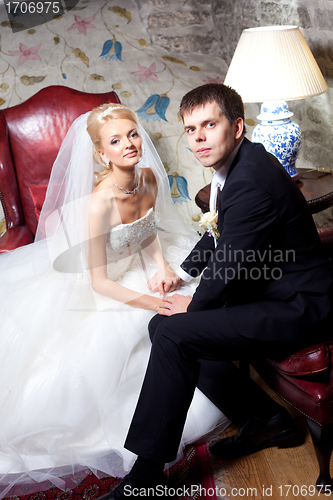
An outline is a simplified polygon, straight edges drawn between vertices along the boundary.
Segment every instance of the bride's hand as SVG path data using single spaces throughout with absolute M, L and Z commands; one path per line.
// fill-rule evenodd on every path
M 148 282 L 148 288 L 154 293 L 158 291 L 162 297 L 166 293 L 172 292 L 179 289 L 181 284 L 181 280 L 179 276 L 168 266 L 164 266 L 164 268 L 156 273 Z

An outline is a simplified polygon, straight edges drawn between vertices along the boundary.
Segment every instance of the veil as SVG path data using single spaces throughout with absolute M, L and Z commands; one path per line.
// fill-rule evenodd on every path
M 86 243 L 88 238 L 87 215 L 91 194 L 94 188 L 95 172 L 99 172 L 102 168 L 93 160 L 93 144 L 86 129 L 89 112 L 82 115 L 75 120 L 69 130 L 63 142 L 53 166 L 44 204 L 40 216 L 35 239 L 36 242 L 46 239 L 50 258 L 55 269 L 64 272 L 82 272 L 86 266 Z M 139 132 L 142 138 L 142 156 L 139 164 L 140 168 L 150 168 L 153 172 L 157 181 L 158 189 L 155 210 L 158 232 L 177 234 L 183 238 L 189 238 L 192 245 L 197 238 L 196 232 L 192 226 L 183 222 L 177 212 L 172 200 L 168 178 L 161 160 L 151 140 L 143 127 L 139 124 Z

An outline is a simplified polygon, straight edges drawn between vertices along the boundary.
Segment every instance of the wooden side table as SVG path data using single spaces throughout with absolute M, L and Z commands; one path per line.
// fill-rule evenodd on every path
M 315 170 L 305 170 L 300 179 L 296 182 L 301 190 L 309 205 L 312 213 L 317 213 L 333 205 L 333 172 L 327 172 Z M 302 172 L 302 169 L 297 169 L 301 172 Z
M 312 214 L 317 213 L 333 205 L 333 172 L 319 171 L 317 169 L 313 170 L 307 170 L 299 168 L 300 178 L 295 181 L 301 190 L 309 205 Z M 204 212 L 209 211 L 210 183 L 201 189 L 197 194 L 195 198 L 195 202 L 200 209 Z

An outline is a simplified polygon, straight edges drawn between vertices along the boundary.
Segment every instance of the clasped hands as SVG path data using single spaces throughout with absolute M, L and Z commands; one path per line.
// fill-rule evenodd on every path
M 169 293 L 178 290 L 183 283 L 183 281 L 167 264 L 163 269 L 158 271 L 148 282 L 148 288 L 154 293 L 159 292 L 162 299 L 158 309 L 158 314 L 169 316 L 179 313 L 186 312 L 188 306 L 192 299 L 190 295 L 186 296 L 175 294 L 171 296 L 165 297 L 165 293 Z
M 149 289 L 154 293 L 159 292 L 160 296 L 163 297 L 165 293 L 169 293 L 179 289 L 181 285 L 182 280 L 171 268 L 166 262 L 151 279 L 149 279 L 147 283 Z

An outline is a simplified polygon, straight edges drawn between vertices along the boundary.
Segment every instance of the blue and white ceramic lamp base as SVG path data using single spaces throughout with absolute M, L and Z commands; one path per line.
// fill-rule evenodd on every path
M 261 111 L 257 118 L 262 121 L 254 128 L 252 136 L 252 141 L 262 143 L 266 149 L 278 159 L 285 169 L 292 177 L 298 174 L 295 164 L 296 160 L 301 144 L 301 131 L 299 125 L 289 119 L 294 114 L 289 111 L 286 101 L 268 101 L 261 104 Z

